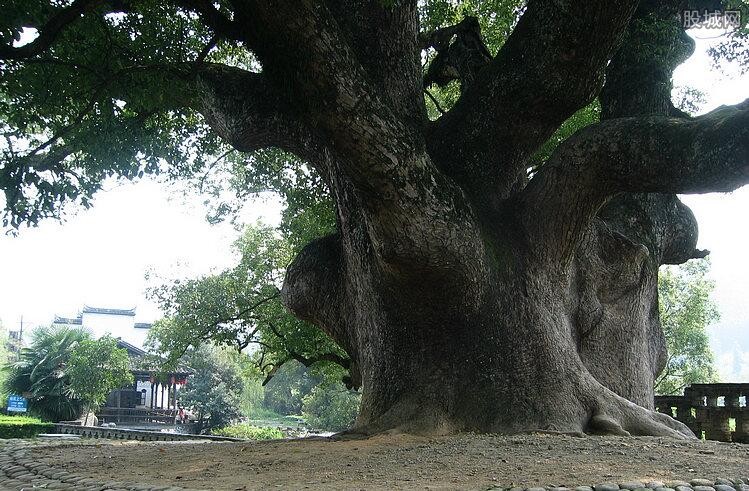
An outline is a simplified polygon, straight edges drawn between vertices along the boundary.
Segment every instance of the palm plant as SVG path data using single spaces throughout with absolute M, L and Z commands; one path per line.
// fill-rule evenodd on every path
M 90 338 L 89 333 L 83 329 L 62 327 L 40 327 L 34 331 L 30 347 L 21 349 L 19 360 L 7 366 L 8 376 L 4 384 L 6 392 L 20 394 L 28 399 L 29 410 L 44 420 L 51 421 L 69 420 L 77 418 L 82 412 L 83 404 L 71 394 L 69 377 L 67 371 L 68 360 L 75 347 L 82 341 Z

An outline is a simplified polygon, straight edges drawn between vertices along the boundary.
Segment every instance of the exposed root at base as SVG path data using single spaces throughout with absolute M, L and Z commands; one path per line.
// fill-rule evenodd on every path
M 604 405 L 599 400 L 598 409 L 589 420 L 585 432 L 596 434 L 624 436 L 661 436 L 679 439 L 696 439 L 694 433 L 684 424 L 667 415 L 646 409 L 611 393 L 615 398 Z

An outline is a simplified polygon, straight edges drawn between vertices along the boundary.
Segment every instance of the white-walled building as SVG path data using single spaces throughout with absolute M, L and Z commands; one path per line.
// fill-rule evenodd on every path
M 132 424 L 175 421 L 177 416 L 178 400 L 177 393 L 186 382 L 190 370 L 179 369 L 169 373 L 162 373 L 155 367 L 150 366 L 144 346 L 149 331 L 152 325 L 148 323 L 135 322 L 136 313 L 134 309 L 118 309 L 84 306 L 76 318 L 55 316 L 53 325 L 85 329 L 96 339 L 108 334 L 118 340 L 118 346 L 127 350 L 133 375 L 133 385 L 112 392 L 98 414 L 100 421 Z
M 58 325 L 76 327 L 81 327 L 91 332 L 92 336 L 97 339 L 107 334 L 120 339 L 138 348 L 143 349 L 149 331 L 152 325 L 149 323 L 135 322 L 136 309 L 117 309 L 85 306 L 76 318 L 68 318 L 55 316 L 53 324 Z

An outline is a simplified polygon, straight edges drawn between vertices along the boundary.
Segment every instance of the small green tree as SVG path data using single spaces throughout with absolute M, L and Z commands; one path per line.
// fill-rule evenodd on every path
M 243 381 L 236 364 L 232 362 L 231 358 L 217 348 L 206 346 L 202 346 L 197 349 L 193 349 L 187 352 L 182 360 L 196 372 L 189 377 L 187 382 L 180 394 L 180 400 L 182 405 L 191 411 L 196 421 L 196 431 L 201 434 L 213 429 L 227 426 L 240 416 L 241 397 L 243 386 Z
M 664 370 L 656 380 L 655 390 L 657 394 L 664 395 L 680 394 L 687 385 L 695 383 L 711 383 L 719 380 L 714 365 L 714 356 L 709 345 L 709 338 L 706 330 L 709 325 L 719 319 L 719 313 L 715 304 L 709 297 L 714 288 L 714 283 L 706 277 L 710 266 L 709 260 L 692 260 L 678 267 L 671 266 L 662 268 L 659 275 L 659 303 L 661 321 L 667 343 L 668 357 Z
M 89 412 L 97 409 L 103 405 L 111 391 L 132 383 L 133 377 L 129 367 L 129 359 L 126 350 L 117 347 L 117 341 L 107 335 L 97 340 L 85 340 L 79 343 L 73 350 L 70 357 L 68 371 L 70 378 L 70 392 L 83 403 L 86 409 L 86 418 L 83 425 L 87 424 Z

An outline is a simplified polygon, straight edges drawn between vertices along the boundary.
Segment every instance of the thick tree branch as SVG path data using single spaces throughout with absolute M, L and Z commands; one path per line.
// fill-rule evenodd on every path
M 461 190 L 439 173 L 426 155 L 422 133 L 406 120 L 400 119 L 398 111 L 380 93 L 352 47 L 351 42 L 330 8 L 305 0 L 291 0 L 284 2 L 250 2 L 242 13 L 253 33 L 251 41 L 264 68 L 264 75 L 284 89 L 284 94 L 294 105 L 310 127 L 315 127 L 326 143 L 328 168 L 337 178 L 330 183 L 341 190 L 351 183 L 358 198 L 357 205 L 366 209 L 369 231 L 381 260 L 398 269 L 398 273 L 413 272 L 429 263 L 437 263 L 436 251 L 441 253 L 442 264 L 459 265 L 459 260 L 444 261 L 444 249 L 452 249 L 453 254 L 468 244 L 470 233 L 477 233 L 472 225 L 472 212 L 466 205 Z M 437 220 L 440 226 L 422 226 Z M 423 98 L 419 89 L 419 96 L 423 108 Z
M 422 49 L 429 47 L 433 48 L 438 52 L 430 64 L 424 80 L 425 88 L 434 83 L 443 87 L 453 80 L 460 80 L 461 93 L 466 92 L 475 79 L 477 74 L 491 61 L 491 56 L 482 39 L 479 22 L 476 17 L 467 17 L 462 21 L 455 25 L 440 29 L 420 37 L 420 42 Z
M 95 7 L 104 3 L 100 0 L 74 0 L 70 5 L 61 9 L 55 14 L 40 28 L 38 37 L 33 41 L 22 46 L 18 47 L 0 45 L 0 59 L 16 60 L 28 58 L 35 56 L 45 51 L 52 45 L 59 34 L 66 26 L 78 19 L 87 11 Z
M 548 258 L 566 260 L 601 206 L 611 197 L 620 192 L 641 193 L 692 193 L 727 192 L 749 183 L 749 100 L 738 105 L 720 108 L 706 115 L 689 120 L 662 117 L 614 119 L 586 128 L 568 140 L 555 152 L 550 161 L 531 181 L 521 197 L 522 207 L 531 215 L 526 224 L 530 241 L 556 245 Z
M 618 46 L 638 2 L 631 0 L 615 4 L 598 0 L 591 2 L 530 2 L 515 30 L 489 66 L 478 74 L 472 88 L 465 93 L 453 110 L 436 122 L 428 142 L 430 154 L 448 174 L 460 182 L 476 202 L 484 202 L 489 207 L 494 207 L 513 190 L 513 185 L 524 173 L 527 159 L 551 136 L 561 123 L 596 97 L 602 85 L 605 67 Z
M 323 147 L 316 135 L 301 119 L 285 97 L 274 88 L 264 75 L 222 65 L 204 64 L 192 70 L 189 81 L 193 89 L 189 96 L 189 106 L 199 111 L 215 132 L 236 149 L 244 152 L 270 147 L 277 147 L 297 155 L 314 165 L 319 163 Z
M 396 2 L 384 2 L 380 0 L 325 0 L 328 8 L 342 31 L 358 61 L 366 72 L 369 80 L 377 89 L 380 95 L 397 114 L 402 121 L 407 121 L 415 127 L 421 127 L 424 121 L 425 113 L 422 94 L 421 69 L 417 40 L 419 27 L 417 0 L 400 0 Z

